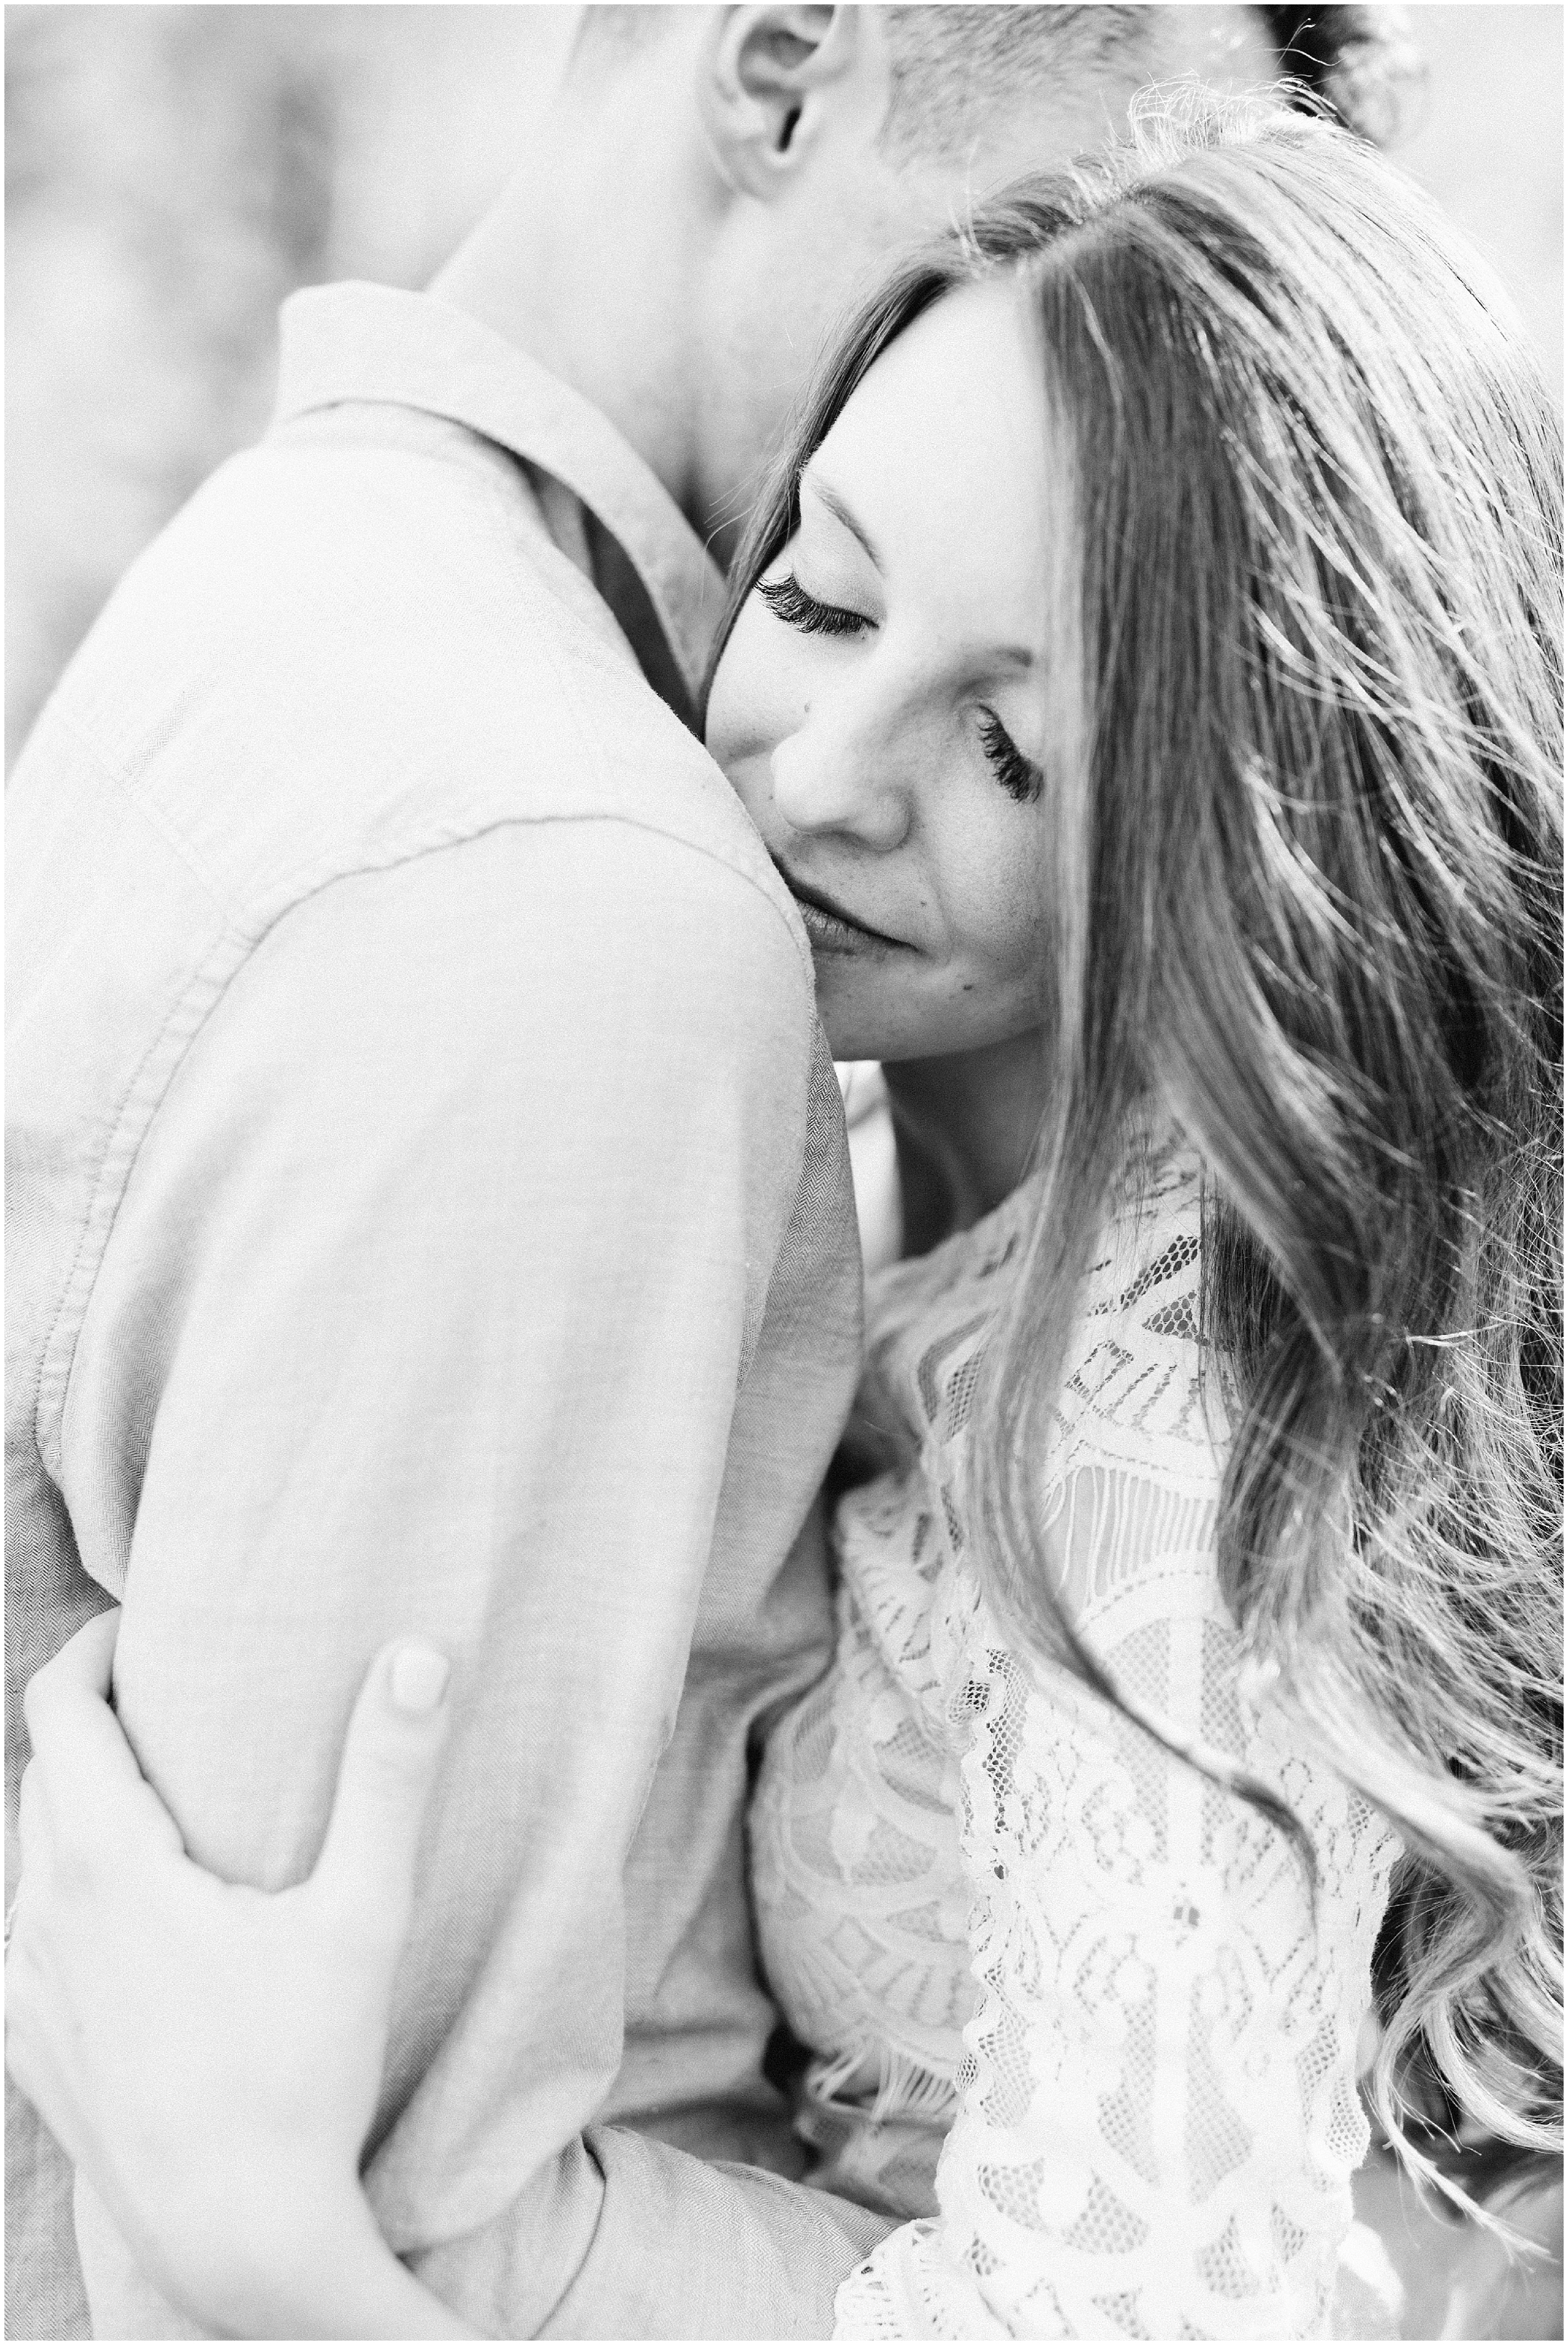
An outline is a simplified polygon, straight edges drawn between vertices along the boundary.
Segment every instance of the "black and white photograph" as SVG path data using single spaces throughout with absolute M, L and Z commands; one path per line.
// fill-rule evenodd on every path
M 14 2340 L 1560 2340 L 1563 2336 L 1563 7 L 1392 5 L 74 5 L 6 6 L 6 2337 Z

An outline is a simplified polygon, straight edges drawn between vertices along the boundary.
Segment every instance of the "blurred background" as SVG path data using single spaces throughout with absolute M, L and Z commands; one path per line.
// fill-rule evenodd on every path
M 6 18 L 7 768 L 57 674 L 125 566 L 215 465 L 262 429 L 271 400 L 277 304 L 296 285 L 351 275 L 418 287 L 460 237 L 526 144 L 570 46 L 578 9 L 546 5 L 9 5 Z M 1559 5 L 1440 5 L 1407 11 L 1427 72 L 1396 153 L 1473 236 L 1510 287 L 1562 395 L 1563 11 Z

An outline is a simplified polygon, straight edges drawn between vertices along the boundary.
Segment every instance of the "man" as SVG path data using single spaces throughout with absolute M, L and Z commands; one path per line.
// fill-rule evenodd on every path
M 230 1877 L 276 1886 L 308 1870 L 319 1840 L 344 1721 L 369 1654 L 391 1633 L 424 1634 L 452 1656 L 454 1735 L 431 1821 L 369 2175 L 393 2246 L 466 2318 L 502 2335 L 826 2334 L 836 2285 L 885 2224 L 809 2189 L 762 2059 L 773 2016 L 753 1964 L 742 1833 L 749 1759 L 766 1715 L 823 1666 L 831 1624 L 814 1507 L 857 1368 L 859 1271 L 838 1094 L 813 1017 L 810 955 L 788 896 L 690 729 L 722 578 L 759 463 L 833 317 L 894 250 L 1011 178 L 1104 137 L 1139 83 L 1190 70 L 1239 86 L 1276 73 L 1279 10 L 760 8 L 593 11 L 544 140 L 427 296 L 339 287 L 289 305 L 274 429 L 204 489 L 120 587 L 44 716 L 12 784 L 10 1569 L 12 1690 L 107 1599 L 124 1603 L 115 1681 L 122 1721 L 197 1858 Z M 25 2104 L 13 2102 L 10 2334 L 181 2334 L 89 2193 L 70 2206 L 68 2169 Z M 13 1700 L 11 1796 L 26 1748 Z

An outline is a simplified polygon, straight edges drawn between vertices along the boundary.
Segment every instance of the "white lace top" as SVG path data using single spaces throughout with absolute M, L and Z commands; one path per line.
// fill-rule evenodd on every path
M 1300 1856 L 1259 1812 L 1180 1762 L 1061 1669 L 1021 1653 L 996 1628 L 965 1559 L 965 1433 L 982 1344 L 1019 1255 L 1032 1198 L 1026 1188 L 975 1229 L 874 1281 L 862 1407 L 895 1462 L 840 1503 L 840 1644 L 833 1670 L 774 1731 L 753 1807 L 753 1860 L 765 1968 L 793 2028 L 813 2052 L 799 2124 L 820 2155 L 815 2181 L 906 2218 L 840 2289 L 835 2335 L 867 2338 L 1298 2336 L 1328 2329 L 1338 2247 L 1351 2222 L 1350 2177 L 1367 2146 L 1354 2057 L 1396 1841 L 1268 1700 L 1250 1700 L 1215 1573 L 1215 1526 L 1224 1436 L 1198 1374 L 1199 1172 L 1172 1149 L 1150 1164 L 1144 1213 L 1121 1206 L 1090 1274 L 1041 1492 L 1041 1528 L 1082 1634 L 1128 1692 L 1176 1732 L 1229 1755 L 1279 1792 L 1308 1832 L 1318 1860 L 1316 1913 Z

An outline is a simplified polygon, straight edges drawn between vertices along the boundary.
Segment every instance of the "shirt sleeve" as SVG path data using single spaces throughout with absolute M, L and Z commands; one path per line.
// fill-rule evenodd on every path
M 169 1085 L 126 1186 L 77 1345 L 62 1429 L 63 1480 L 85 1563 L 124 1601 L 116 1695 L 126 1729 L 197 1859 L 227 1876 L 276 1888 L 308 1872 L 321 1841 L 345 1721 L 370 1652 L 395 1633 L 425 1633 L 453 1654 L 453 1739 L 428 1830 L 415 1930 L 400 1980 L 369 2185 L 390 2237 L 470 2319 L 497 2334 L 535 2334 L 578 2293 L 600 2320 L 643 2275 L 623 2249 L 645 2229 L 663 2261 L 744 2322 L 716 2333 L 791 2333 L 785 2278 L 819 2335 L 835 2287 L 878 2227 L 807 2190 L 614 2138 L 583 2139 L 621 2065 L 627 1945 L 622 1867 L 679 1703 L 736 1403 L 802 1170 L 812 1034 L 809 967 L 778 913 L 742 875 L 680 843 L 622 823 L 510 825 L 392 868 L 340 879 L 284 916 L 230 983 Z M 97 2334 L 177 2335 L 90 2202 L 77 2221 Z
M 964 1837 L 977 2008 L 966 2031 L 958 2112 L 937 2168 L 937 2217 L 905 2226 L 881 2243 L 838 2292 L 835 2336 L 848 2338 L 1289 2337 L 1322 2333 L 1351 2208 L 1349 2178 L 1367 2139 L 1354 2094 L 1354 2007 L 1379 1908 L 1364 1870 L 1371 1840 L 1350 1797 L 1299 1765 L 1270 1772 L 1323 1852 L 1317 1925 L 1303 1859 L 1270 1821 L 1156 1743 L 1074 1680 L 1007 1646 L 976 1599 L 959 1643 L 961 1701 L 976 1724 L 964 1761 Z M 1053 1498 L 1049 1524 L 1066 1583 L 1098 1591 L 1082 1625 L 1123 1688 L 1183 1741 L 1262 1766 L 1238 1695 L 1239 1644 L 1219 1605 L 1212 1560 L 1214 1505 L 1194 1484 L 1106 1463 L 1090 1442 Z

